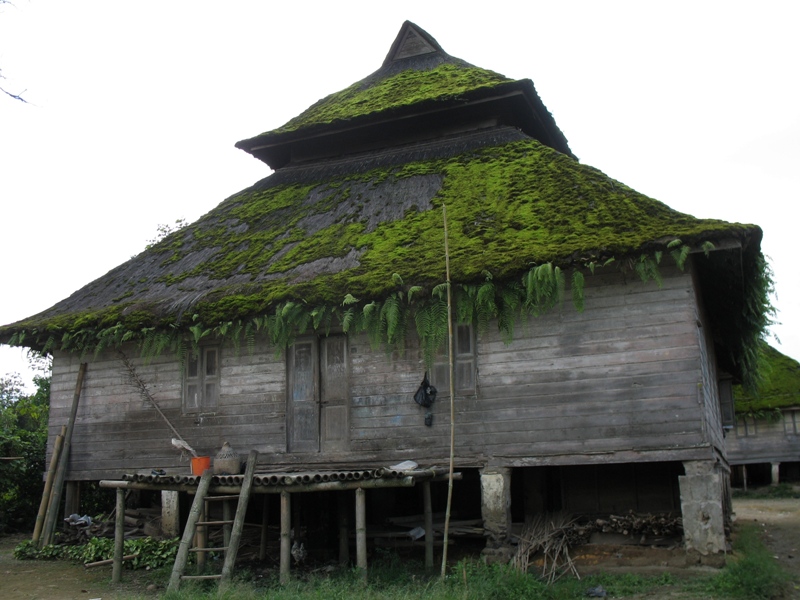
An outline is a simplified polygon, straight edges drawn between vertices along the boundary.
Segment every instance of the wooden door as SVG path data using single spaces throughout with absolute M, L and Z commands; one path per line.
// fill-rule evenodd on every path
M 336 335 L 321 339 L 321 361 L 320 366 L 321 400 L 321 440 L 322 450 L 327 452 L 344 451 L 349 448 L 349 397 L 347 347 L 347 338 L 343 335 Z
M 287 439 L 289 452 L 319 452 L 319 414 L 317 376 L 317 347 L 316 340 L 310 339 L 296 342 L 289 348 L 288 358 Z
M 287 429 L 288 452 L 317 452 L 321 450 L 331 452 L 347 450 L 349 446 L 349 375 L 347 351 L 347 338 L 343 335 L 335 335 L 320 339 L 312 338 L 300 340 L 290 347 L 287 359 L 288 374 Z

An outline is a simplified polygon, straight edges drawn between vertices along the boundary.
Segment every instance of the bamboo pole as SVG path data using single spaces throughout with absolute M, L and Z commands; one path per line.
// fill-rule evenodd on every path
M 113 559 L 112 580 L 112 584 L 119 584 L 121 579 L 124 545 L 124 528 L 125 522 L 124 518 L 125 508 L 125 491 L 120 488 L 116 488 L 116 510 L 114 555 Z
M 55 529 L 55 524 L 58 514 L 69 457 L 71 442 L 81 391 L 87 368 L 87 363 L 81 363 L 75 388 L 71 410 L 56 474 L 51 495 L 49 500 L 47 514 L 44 527 L 44 533 L 40 541 L 47 545 L 52 543 Z
M 106 566 L 114 563 L 115 559 L 111 558 L 112 559 L 107 559 L 88 563 L 84 563 L 84 568 L 92 568 L 102 566 Z M 139 556 L 139 553 L 128 555 L 122 556 L 122 561 L 129 561 Z
M 266 494 L 301 493 L 329 491 L 343 491 L 361 488 L 367 489 L 403 487 L 414 487 L 416 476 L 411 475 L 402 478 L 365 480 L 357 481 L 334 481 L 286 486 L 257 486 L 253 487 L 253 493 Z M 194 493 L 198 486 L 186 484 L 165 484 L 112 480 L 100 480 L 100 487 L 148 490 L 160 491 L 165 490 Z M 211 487 L 209 491 L 214 494 L 236 494 L 240 492 L 241 486 L 229 485 Z M 439 476 L 428 478 L 432 481 L 439 480 Z M 459 474 L 454 474 L 455 479 L 459 479 Z
M 366 583 L 367 579 L 367 558 L 366 513 L 365 492 L 363 488 L 358 488 L 355 492 L 356 504 L 355 508 L 356 516 L 356 552 L 357 568 L 359 569 L 363 582 Z
M 280 549 L 280 571 L 279 580 L 281 585 L 285 585 L 289 582 L 290 572 L 291 541 L 290 537 L 291 523 L 291 498 L 289 492 L 281 491 L 281 496 Z
M 447 221 L 446 212 L 446 206 L 442 205 L 443 212 L 444 238 L 447 288 L 447 308 L 448 330 L 450 397 L 450 449 L 449 460 L 448 491 L 444 527 L 442 564 L 441 565 L 441 578 L 444 579 L 446 575 L 447 556 L 450 514 L 452 501 L 454 473 L 455 429 L 454 369 L 453 346 L 452 305 Z
M 44 523 L 51 494 L 56 471 L 62 449 L 67 426 L 62 424 L 60 433 L 55 437 L 53 452 L 48 468 L 46 481 L 43 492 L 32 538 L 32 545 L 38 546 Z

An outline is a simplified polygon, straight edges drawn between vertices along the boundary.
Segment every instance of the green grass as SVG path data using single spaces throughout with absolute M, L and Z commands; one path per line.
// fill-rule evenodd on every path
M 767 499 L 800 499 L 800 487 L 786 483 L 782 483 L 772 486 L 773 485 L 747 489 L 749 490 L 734 489 L 732 493 L 734 498 Z

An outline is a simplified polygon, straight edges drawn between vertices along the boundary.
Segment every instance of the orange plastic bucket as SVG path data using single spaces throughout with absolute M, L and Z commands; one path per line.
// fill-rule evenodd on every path
M 191 457 L 191 466 L 192 474 L 196 476 L 201 476 L 205 470 L 210 469 L 211 460 L 209 456 L 201 456 L 197 457 Z

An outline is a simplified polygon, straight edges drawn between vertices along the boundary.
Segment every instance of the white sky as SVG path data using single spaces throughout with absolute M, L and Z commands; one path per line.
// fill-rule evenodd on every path
M 777 284 L 779 350 L 800 360 L 800 283 L 794 263 L 795 207 L 800 196 L 800 34 L 800 2 L 623 1 L 433 2 L 285 2 L 174 0 L 148 3 L 101 0 L 15 0 L 15 6 L 0 6 L 0 62 L 6 90 L 23 93 L 30 105 L 0 96 L 0 273 L 5 282 L 0 297 L 0 324 L 10 323 L 44 310 L 140 251 L 161 223 L 196 219 L 232 194 L 269 174 L 267 166 L 232 146 L 235 142 L 281 125 L 321 97 L 345 87 L 379 68 L 404 19 L 411 20 L 432 34 L 449 54 L 514 78 L 530 78 L 580 160 L 674 208 L 698 216 L 760 225 Z M 0 346 L 0 374 L 25 371 L 26 362 L 20 350 Z

